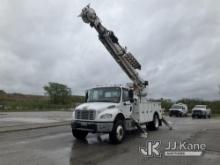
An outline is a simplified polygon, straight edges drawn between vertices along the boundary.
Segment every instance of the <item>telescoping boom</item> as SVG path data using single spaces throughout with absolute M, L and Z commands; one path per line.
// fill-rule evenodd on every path
M 138 94 L 142 96 L 146 95 L 145 91 L 144 90 L 148 84 L 148 82 L 143 80 L 139 75 L 136 70 L 141 70 L 141 66 L 140 64 L 131 53 L 127 51 L 126 46 L 125 48 L 120 45 L 118 39 L 115 35 L 113 31 L 109 30 L 102 25 L 101 22 L 94 9 L 90 8 L 89 4 L 84 9 L 83 7 L 81 14 L 79 15 L 85 23 L 89 23 L 91 27 L 95 28 L 99 35 L 99 40 L 102 42 L 105 47 L 115 60 L 120 66 L 130 79 L 133 81 L 134 85 L 134 89 L 137 93 Z

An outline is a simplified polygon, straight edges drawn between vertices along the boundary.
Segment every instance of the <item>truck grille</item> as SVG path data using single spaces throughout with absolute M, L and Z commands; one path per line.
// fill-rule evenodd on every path
M 199 110 L 195 110 L 191 113 L 196 114 L 201 114 L 203 112 Z
M 95 111 L 93 110 L 75 110 L 75 118 L 77 119 L 90 120 L 94 120 L 95 118 Z

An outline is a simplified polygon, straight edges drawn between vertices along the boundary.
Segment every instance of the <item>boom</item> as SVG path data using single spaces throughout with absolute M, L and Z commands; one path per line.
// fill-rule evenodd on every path
M 127 75 L 133 82 L 135 91 L 140 95 L 145 95 L 144 90 L 148 84 L 148 82 L 143 80 L 139 75 L 136 70 L 137 69 L 141 70 L 141 66 L 139 63 L 131 53 L 127 51 L 126 47 L 124 48 L 119 44 L 118 39 L 113 32 L 105 28 L 101 23 L 99 18 L 96 14 L 94 9 L 90 8 L 90 6 L 89 5 L 82 9 L 82 11 L 80 15 L 79 15 L 85 23 L 89 23 L 91 27 L 95 28 L 99 35 L 99 39 L 108 51 L 123 70 Z

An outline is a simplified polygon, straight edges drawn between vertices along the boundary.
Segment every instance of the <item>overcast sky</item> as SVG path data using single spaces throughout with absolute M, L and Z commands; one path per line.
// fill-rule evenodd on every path
M 220 98 L 218 86 L 220 82 L 220 0 L 146 0 L 148 1 L 124 0 L 107 1 L 99 0 L 96 1 L 78 0 L 2 0 L 0 2 L 0 88 L 8 92 L 17 92 L 33 94 L 43 94 L 44 92 L 42 87 L 49 82 L 56 82 L 65 84 L 72 88 L 73 94 L 77 94 L 82 93 L 84 89 L 93 87 L 99 84 L 112 84 L 125 83 L 130 81 L 120 68 L 105 49 L 98 39 L 96 31 L 86 24 L 78 17 L 82 8 L 91 2 L 91 6 L 95 9 L 103 24 L 107 28 L 114 31 L 122 46 L 127 46 L 142 65 L 142 69 L 141 74 L 143 78 L 149 81 L 149 87 L 150 97 L 160 98 L 165 97 L 177 99 L 188 97 L 192 98 L 215 99 Z

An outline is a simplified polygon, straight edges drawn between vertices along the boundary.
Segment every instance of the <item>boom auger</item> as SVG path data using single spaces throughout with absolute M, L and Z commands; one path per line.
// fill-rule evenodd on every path
M 140 64 L 130 52 L 127 52 L 127 48 L 122 47 L 119 43 L 118 39 L 115 35 L 113 31 L 109 30 L 102 25 L 101 22 L 94 9 L 90 8 L 89 4 L 84 9 L 83 7 L 81 14 L 79 15 L 85 23 L 89 23 L 91 27 L 95 28 L 99 35 L 99 39 L 105 47 L 115 60 L 120 66 L 130 79 L 133 81 L 134 85 L 134 90 L 138 96 L 146 96 L 147 94 L 145 89 L 148 84 L 148 81 L 144 81 L 139 75 L 136 70 L 136 69 L 141 70 L 141 66 Z

